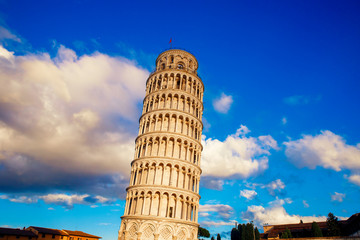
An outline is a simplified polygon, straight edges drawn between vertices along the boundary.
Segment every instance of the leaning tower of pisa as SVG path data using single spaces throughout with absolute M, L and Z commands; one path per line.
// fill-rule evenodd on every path
M 201 143 L 203 106 L 202 102 L 204 89 L 203 83 L 197 74 L 198 62 L 193 55 L 183 50 L 171 49 L 160 54 L 156 60 L 156 69 L 148 78 L 146 84 L 146 95 L 143 102 L 143 110 L 139 122 L 139 134 L 135 141 L 136 146 L 134 159 L 131 163 L 131 174 L 130 183 L 127 189 L 126 205 L 119 232 L 119 240 L 139 240 L 143 239 L 166 240 L 190 240 L 197 239 L 198 228 L 199 192 L 199 184 L 201 171 L 200 164 L 202 147 Z

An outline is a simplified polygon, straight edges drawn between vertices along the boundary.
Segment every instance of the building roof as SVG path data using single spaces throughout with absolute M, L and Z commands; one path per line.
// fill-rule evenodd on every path
M 264 233 L 260 235 L 262 239 L 277 238 L 288 228 L 291 232 L 291 233 L 297 235 L 297 236 L 302 234 L 311 232 L 312 226 L 312 222 L 308 223 L 287 224 L 275 225 L 264 225 Z M 339 225 L 344 236 L 348 236 L 360 230 L 360 212 L 352 215 L 349 219 L 345 220 L 338 220 Z M 327 231 L 327 221 L 321 222 L 316 222 L 322 231 Z
M 0 234 L 3 235 L 10 235 L 23 236 L 36 237 L 37 235 L 31 231 L 27 230 L 16 229 L 12 228 L 0 228 Z
M 75 231 L 67 230 L 63 230 L 68 233 L 68 235 L 80 236 L 82 237 L 97 238 L 101 238 L 101 237 L 93 235 L 80 231 Z
M 28 229 L 31 228 L 39 232 L 40 233 L 46 234 L 59 235 L 68 235 L 67 233 L 61 230 L 48 228 L 38 227 L 34 226 L 30 226 L 29 228 L 28 226 Z

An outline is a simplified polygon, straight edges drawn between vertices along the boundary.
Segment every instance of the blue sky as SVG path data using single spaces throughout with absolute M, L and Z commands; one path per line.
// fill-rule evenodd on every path
M 331 210 L 336 216 L 346 218 L 359 211 L 360 187 L 360 94 L 360 18 L 358 1 L 187 1 L 183 2 L 163 1 L 36 1 L 13 1 L 1 0 L 0 5 L 0 209 L 0 226 L 20 227 L 32 225 L 47 227 L 80 230 L 101 236 L 106 240 L 116 238 L 124 206 L 124 194 L 128 181 L 146 79 L 153 69 L 157 55 L 169 47 L 170 37 L 174 48 L 184 49 L 194 54 L 199 62 L 199 73 L 205 85 L 202 175 L 200 193 L 202 197 L 199 222 L 214 234 L 222 231 L 224 238 L 231 229 L 234 221 L 241 222 L 254 221 L 257 225 L 304 221 L 322 220 Z

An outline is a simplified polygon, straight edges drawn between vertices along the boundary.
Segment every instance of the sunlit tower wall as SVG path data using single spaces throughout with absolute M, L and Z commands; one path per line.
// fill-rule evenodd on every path
M 203 103 L 204 84 L 197 74 L 198 62 L 193 55 L 183 50 L 171 49 L 160 54 L 156 60 L 156 69 L 148 78 L 146 84 L 146 95 L 143 102 L 143 110 L 139 122 L 139 133 L 136 142 L 134 159 L 131 163 L 131 174 L 130 183 L 127 189 L 126 205 L 119 232 L 119 239 L 124 240 L 154 239 L 158 240 L 190 240 L 197 239 L 198 228 L 199 192 L 199 184 L 201 172 L 200 164 L 202 147 L 201 143 Z

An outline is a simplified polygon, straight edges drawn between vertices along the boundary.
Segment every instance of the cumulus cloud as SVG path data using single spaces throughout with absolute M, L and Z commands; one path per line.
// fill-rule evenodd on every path
M 231 106 L 232 102 L 233 104 L 233 99 L 231 95 L 227 95 L 223 93 L 222 93 L 220 97 L 220 98 L 215 99 L 213 102 L 213 106 L 216 111 L 220 113 L 226 114 L 229 110 Z
M 0 199 L 6 199 L 12 202 L 21 203 L 32 203 L 37 202 L 37 198 L 36 197 L 32 197 L 24 196 L 14 197 L 6 195 L 0 195 Z
M 246 178 L 262 172 L 268 168 L 268 157 L 271 149 L 278 149 L 276 141 L 270 136 L 249 137 L 245 136 L 251 131 L 245 126 L 241 125 L 234 135 L 230 135 L 223 141 L 210 138 L 206 139 L 206 136 L 203 136 L 202 143 L 204 147 L 202 155 L 202 166 L 204 176 L 227 177 L 233 177 Z
M 266 188 L 271 195 L 274 196 L 275 194 L 275 192 L 279 192 L 283 189 L 285 188 L 285 184 L 280 180 L 282 179 L 279 179 L 275 180 L 263 186 L 262 187 L 262 188 Z
M 337 171 L 340 171 L 344 169 L 348 169 L 352 171 L 356 171 L 360 170 L 360 143 L 354 146 L 346 144 L 345 140 L 341 136 L 337 135 L 330 131 L 326 130 L 315 136 L 309 135 L 303 135 L 301 139 L 285 142 L 283 143 L 286 147 L 285 153 L 289 160 L 298 167 L 307 167 L 311 169 L 315 169 L 318 166 Z M 359 176 L 355 174 L 347 179 L 356 184 L 360 182 L 360 177 L 356 177 Z
M 349 181 L 359 186 L 360 186 L 360 175 L 356 174 L 354 174 L 349 177 L 348 178 Z
M 292 203 L 291 199 L 277 199 L 270 203 L 268 207 L 259 206 L 255 205 L 249 206 L 246 211 L 242 213 L 243 220 L 250 221 L 254 221 L 255 225 L 259 227 L 263 226 L 264 224 L 268 224 L 272 225 L 277 224 L 299 223 L 301 219 L 305 222 L 320 221 L 326 221 L 326 216 L 302 216 L 294 214 L 288 214 L 283 205 L 287 203 Z
M 30 190 L 43 191 L 48 188 L 71 190 L 75 188 L 105 194 L 118 194 L 119 190 L 114 189 L 126 184 L 134 148 L 133 140 L 136 135 L 137 121 L 140 109 L 137 107 L 144 95 L 145 82 L 148 72 L 126 59 L 98 53 L 79 56 L 72 50 L 60 45 L 56 57 L 52 58 L 46 53 L 18 56 L 2 47 L 0 49 L 0 59 L 8 61 L 0 61 L 0 188 L 2 192 Z
M 346 196 L 346 194 L 342 193 L 334 192 L 333 196 L 332 194 L 331 197 L 331 201 L 343 202 L 343 201 Z
M 101 196 L 91 196 L 87 194 L 80 195 L 78 194 L 68 194 L 56 193 L 58 194 L 36 195 L 30 197 L 26 196 L 18 196 L 0 195 L 0 199 L 6 199 L 12 202 L 23 203 L 35 203 L 41 200 L 48 204 L 53 204 L 63 206 L 67 208 L 72 208 L 76 204 L 85 204 L 89 205 L 94 203 L 109 204 L 115 201 L 113 199 L 105 198 Z M 54 210 L 53 208 L 49 209 L 50 210 Z
M 217 204 L 213 205 L 209 204 L 204 204 L 206 205 L 200 205 L 199 209 L 199 213 L 208 213 L 204 215 L 208 216 L 211 215 L 211 216 L 218 215 L 223 219 L 229 219 L 230 217 L 233 213 L 233 209 L 231 206 L 222 204 Z
M 200 181 L 202 187 L 209 188 L 207 189 L 221 190 L 223 189 L 224 181 L 224 180 L 216 178 L 214 178 L 210 176 L 204 176 L 203 178 L 202 176 L 201 183 Z
M 227 226 L 234 226 L 236 222 L 235 220 L 231 220 L 227 221 L 204 221 L 200 222 L 200 225 L 206 227 L 210 227 Z
M 250 190 L 244 189 L 246 190 L 241 190 L 240 192 L 240 196 L 243 197 L 244 197 L 249 200 L 250 200 L 254 199 L 257 195 L 257 192 L 254 190 Z

